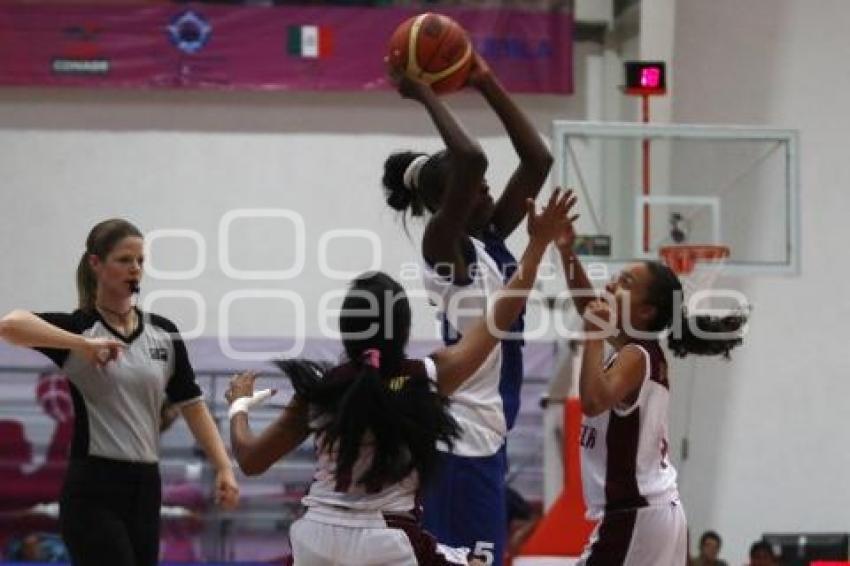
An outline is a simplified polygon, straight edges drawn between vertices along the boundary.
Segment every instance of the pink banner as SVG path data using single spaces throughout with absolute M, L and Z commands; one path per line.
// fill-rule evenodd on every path
M 0 85 L 21 85 L 153 88 L 212 88 L 302 90 L 365 90 L 390 88 L 385 78 L 383 59 L 391 33 L 400 22 L 415 14 L 417 10 L 398 8 L 301 7 L 236 7 L 197 5 L 22 5 L 4 3 L 0 8 Z M 511 91 L 566 94 L 572 92 L 572 20 L 569 13 L 508 10 L 479 10 L 440 9 L 467 28 L 477 48 Z

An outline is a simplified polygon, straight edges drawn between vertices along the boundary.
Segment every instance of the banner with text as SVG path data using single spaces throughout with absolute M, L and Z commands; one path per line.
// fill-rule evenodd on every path
M 189 4 L 121 5 L 5 4 L 0 5 L 0 85 L 68 86 L 150 88 L 215 88 L 265 90 L 367 90 L 392 88 L 386 78 L 383 60 L 390 35 L 398 24 L 418 12 L 410 8 L 390 8 L 309 6 L 254 7 Z M 474 44 L 509 89 L 516 92 L 568 94 L 572 92 L 572 19 L 569 13 L 510 10 L 440 8 L 440 12 L 456 19 L 469 32 Z

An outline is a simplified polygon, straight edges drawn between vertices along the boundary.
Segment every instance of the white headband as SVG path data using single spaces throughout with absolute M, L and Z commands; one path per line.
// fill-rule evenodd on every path
M 418 188 L 420 171 L 424 165 L 429 159 L 429 155 L 422 155 L 412 160 L 405 170 L 403 176 L 403 182 L 405 187 L 411 190 L 415 190 Z

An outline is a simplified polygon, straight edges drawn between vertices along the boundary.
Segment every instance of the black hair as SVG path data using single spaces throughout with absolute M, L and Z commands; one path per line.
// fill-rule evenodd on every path
M 706 541 L 707 540 L 712 539 L 716 541 L 719 549 L 722 545 L 722 540 L 720 536 L 717 532 L 712 530 L 708 530 L 701 535 L 699 544 L 701 548 Z
M 426 210 L 433 212 L 438 208 L 442 197 L 443 181 L 446 176 L 448 167 L 447 152 L 443 150 L 430 155 L 421 152 L 403 151 L 393 153 L 385 161 L 382 182 L 384 189 L 387 204 L 392 208 L 403 213 L 409 209 L 411 216 L 416 217 L 423 216 Z M 413 160 L 422 156 L 427 156 L 428 160 L 423 164 L 418 176 L 418 183 L 416 188 L 411 188 L 404 183 L 404 173 Z
M 320 430 L 323 450 L 338 451 L 336 474 L 337 489 L 346 490 L 347 479 L 352 479 L 372 493 L 379 491 L 386 485 L 400 481 L 415 470 L 424 484 L 432 477 L 438 462 L 437 441 L 452 445 L 459 432 L 458 426 L 448 411 L 448 400 L 439 395 L 426 375 L 405 375 L 405 352 L 410 326 L 410 306 L 403 287 L 384 273 L 368 273 L 355 279 L 342 305 L 340 328 L 348 361 L 333 368 L 307 360 L 285 360 L 277 363 L 291 379 L 297 394 L 322 414 Z M 374 452 L 370 468 L 360 477 L 352 478 L 353 467 L 358 458 L 363 436 L 369 432 L 373 436 Z M 369 351 L 375 349 L 381 354 L 378 369 L 368 362 Z
M 666 265 L 657 261 L 647 261 L 646 264 L 652 277 L 649 287 L 646 302 L 656 308 L 656 314 L 648 329 L 652 332 L 660 332 L 669 328 L 673 328 L 668 337 L 668 346 L 677 357 L 685 357 L 690 354 L 711 356 L 722 355 L 728 359 L 732 349 L 742 343 L 742 332 L 748 318 L 748 313 L 742 310 L 733 311 L 723 315 L 709 314 L 690 314 L 682 303 L 683 291 L 681 282 L 676 274 Z M 718 334 L 724 333 L 728 337 L 710 338 L 704 334 Z
M 768 553 L 772 558 L 776 558 L 773 548 L 770 544 L 762 540 L 753 542 L 750 548 L 749 553 L 749 557 L 752 559 L 758 551 L 762 551 Z

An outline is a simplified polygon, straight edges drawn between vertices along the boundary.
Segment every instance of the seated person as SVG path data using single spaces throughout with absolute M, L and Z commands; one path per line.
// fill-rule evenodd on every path
M 721 537 L 714 531 L 709 530 L 703 533 L 700 538 L 699 551 L 699 555 L 692 560 L 692 566 L 727 566 L 726 562 L 718 558 L 722 543 Z
M 779 566 L 779 563 L 771 545 L 763 541 L 756 541 L 751 545 L 749 555 L 750 559 L 749 566 Z

